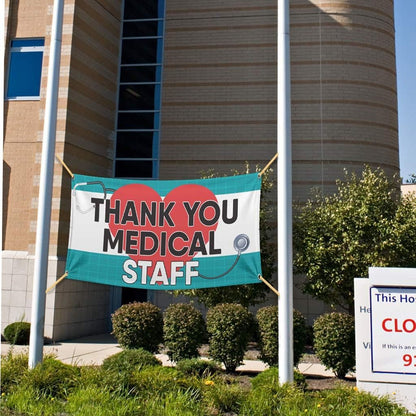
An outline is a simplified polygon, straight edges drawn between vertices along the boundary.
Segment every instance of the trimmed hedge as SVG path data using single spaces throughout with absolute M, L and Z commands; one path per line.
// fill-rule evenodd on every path
M 313 327 L 314 331 L 314 348 L 317 356 L 326 367 L 332 369 L 338 378 L 344 378 L 348 372 L 354 370 L 355 364 L 355 322 L 354 317 L 348 314 L 333 312 L 334 313 L 325 314 L 319 317 L 315 322 Z
M 4 330 L 4 337 L 10 344 L 19 345 L 28 345 L 30 337 L 30 323 L 18 321 L 8 325 Z
M 176 361 L 198 357 L 198 349 L 203 343 L 206 337 L 206 333 L 205 322 L 200 311 L 190 304 L 179 303 L 168 306 L 164 314 L 164 344 L 167 349 L 167 353 L 171 361 Z
M 209 335 L 209 352 L 212 358 L 224 364 L 227 372 L 231 372 L 235 371 L 236 367 L 241 364 L 247 347 L 250 335 L 250 325 L 252 321 L 249 311 L 240 304 L 221 304 L 214 307 L 207 312 L 207 328 Z
M 279 346 L 278 348 L 279 338 L 278 310 L 278 306 L 269 306 L 259 309 L 256 315 L 259 331 L 259 345 L 261 353 L 260 359 L 271 366 L 278 366 L 279 358 Z M 307 329 L 304 316 L 298 310 L 293 310 L 293 340 L 294 362 L 295 367 L 299 363 L 300 359 L 304 353 L 307 333 Z
M 132 349 L 142 348 L 150 352 L 154 353 L 158 351 L 159 347 L 163 340 L 163 317 L 160 308 L 148 302 L 135 302 L 123 305 L 112 315 L 113 333 L 119 343 L 123 348 Z

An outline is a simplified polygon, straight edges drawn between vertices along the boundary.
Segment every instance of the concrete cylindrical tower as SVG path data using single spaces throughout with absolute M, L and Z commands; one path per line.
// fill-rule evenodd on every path
M 254 3 L 240 0 L 213 0 L 209 2 L 182 0 L 167 2 L 165 40 L 160 178 L 196 176 L 201 169 L 213 168 L 225 172 L 241 167 L 245 161 L 262 166 L 276 153 L 276 95 L 276 1 L 261 0 Z M 304 200 L 309 196 L 311 187 L 321 186 L 324 192 L 333 191 L 336 178 L 343 178 L 343 169 L 360 171 L 365 164 L 382 167 L 389 174 L 399 172 L 398 150 L 395 53 L 393 6 L 392 0 L 291 0 L 291 42 L 293 161 L 293 195 L 295 200 Z
M 371 0 L 364 2 L 356 0 L 331 1 L 317 0 L 292 0 L 291 6 L 293 144 L 294 152 L 294 195 L 302 200 L 312 186 L 321 186 L 325 192 L 333 190 L 334 179 L 343 177 L 342 169 L 361 170 L 364 163 L 373 167 L 380 166 L 388 174 L 399 173 L 395 51 L 393 9 L 393 0 Z

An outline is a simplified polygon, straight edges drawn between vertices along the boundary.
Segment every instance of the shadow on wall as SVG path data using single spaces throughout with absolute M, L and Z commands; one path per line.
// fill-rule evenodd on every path
M 2 200 L 3 208 L 2 206 L 3 211 L 2 216 L 3 214 L 2 221 L 2 246 L 4 249 L 5 243 L 6 229 L 8 209 L 8 202 L 9 194 L 11 167 L 4 161 L 3 162 L 3 202 Z
M 11 1 L 9 3 L 9 17 L 7 20 L 6 36 L 5 49 L 4 63 L 5 73 L 5 79 L 6 81 L 4 94 L 7 95 L 7 79 L 8 75 L 9 55 L 9 46 L 12 39 L 16 36 L 17 18 L 18 11 L 19 7 L 19 0 Z M 5 137 L 5 133 L 7 124 L 8 116 L 7 118 L 8 112 L 9 104 L 8 100 L 4 100 L 4 130 L 3 137 Z

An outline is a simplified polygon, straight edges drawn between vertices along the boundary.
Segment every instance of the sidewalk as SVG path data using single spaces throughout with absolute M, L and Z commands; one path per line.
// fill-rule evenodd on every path
M 74 340 L 64 341 L 44 346 L 44 354 L 53 354 L 61 361 L 65 363 L 79 365 L 101 365 L 104 359 L 122 350 L 113 337 L 109 334 L 104 334 L 80 338 Z M 330 371 L 325 369 L 324 365 L 317 363 L 306 363 L 299 363 L 298 370 L 305 375 L 332 377 L 335 375 Z M 260 361 L 254 360 L 244 360 L 243 365 L 237 368 L 237 371 L 250 372 L 259 372 L 269 368 L 266 364 Z M 1 355 L 7 354 L 10 349 L 17 353 L 22 352 L 28 352 L 29 346 L 11 346 L 6 343 L 1 343 Z M 172 366 L 174 365 L 165 354 L 156 354 L 156 357 L 166 366 Z

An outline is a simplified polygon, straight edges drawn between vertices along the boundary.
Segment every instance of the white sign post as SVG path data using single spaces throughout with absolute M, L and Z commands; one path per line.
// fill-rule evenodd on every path
M 411 412 L 416 412 L 416 269 L 382 268 L 369 268 L 369 279 L 355 279 L 356 356 L 356 366 L 357 388 L 377 395 L 387 395 L 393 400 L 404 406 Z

